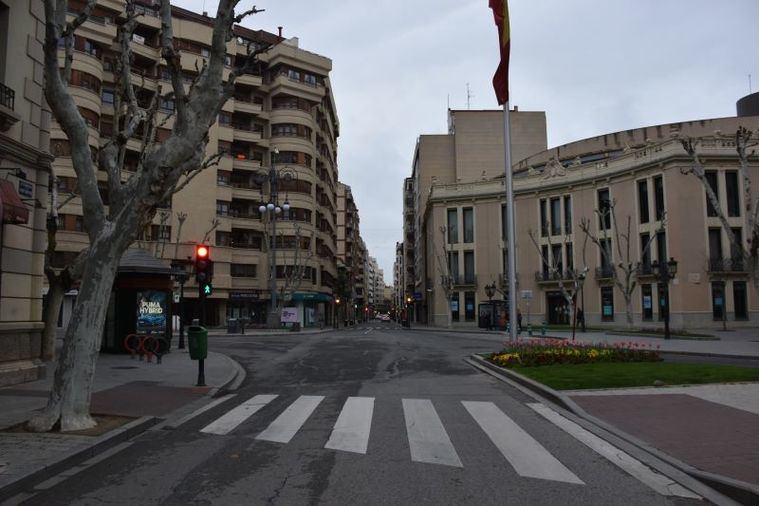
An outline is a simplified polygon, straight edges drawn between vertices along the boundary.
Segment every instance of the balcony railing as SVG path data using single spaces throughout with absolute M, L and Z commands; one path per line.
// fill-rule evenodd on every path
M 727 259 L 723 258 L 717 258 L 709 259 L 708 264 L 708 273 L 746 273 L 747 271 L 744 260 L 739 257 Z
M 464 275 L 460 274 L 456 274 L 449 277 L 454 287 L 458 287 L 477 286 L 477 278 L 475 274 Z
M 611 266 L 604 266 L 595 268 L 595 276 L 597 280 L 608 280 L 616 278 L 616 270 Z
M 636 273 L 638 277 L 650 277 L 655 276 L 652 265 L 649 261 L 644 263 L 638 263 L 636 269 Z
M 5 86 L 4 84 L 0 83 L 0 105 L 1 105 L 11 110 L 14 110 L 15 104 L 15 91 L 9 87 Z
M 549 271 L 539 271 L 535 272 L 535 278 L 538 283 L 548 283 L 571 280 L 575 278 L 575 273 L 570 270 L 553 270 Z

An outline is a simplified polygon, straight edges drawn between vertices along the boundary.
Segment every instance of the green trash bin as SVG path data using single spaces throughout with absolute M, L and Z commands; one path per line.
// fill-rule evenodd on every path
M 193 360 L 197 360 L 206 359 L 208 354 L 208 332 L 205 327 L 193 325 L 194 326 L 189 326 L 187 331 L 190 357 Z

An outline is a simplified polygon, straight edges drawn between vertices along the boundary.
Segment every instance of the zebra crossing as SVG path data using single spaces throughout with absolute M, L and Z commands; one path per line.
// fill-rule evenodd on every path
M 471 419 L 519 476 L 553 481 L 582 486 L 586 483 L 493 402 L 464 400 L 459 403 Z M 401 403 L 411 461 L 460 468 L 465 468 L 432 401 L 428 399 L 404 399 Z M 663 495 L 695 498 L 699 496 L 662 475 L 655 472 L 633 458 L 580 427 L 549 407 L 541 404 L 526 405 L 553 425 L 566 432 L 589 448 Z M 330 450 L 367 455 L 375 404 L 375 397 L 348 397 L 342 406 L 324 448 Z M 318 395 L 301 395 L 293 401 L 261 432 L 254 436 L 256 440 L 287 444 L 295 437 L 325 398 Z M 274 394 L 259 394 L 239 404 L 200 429 L 201 433 L 217 436 L 228 435 L 278 397 Z

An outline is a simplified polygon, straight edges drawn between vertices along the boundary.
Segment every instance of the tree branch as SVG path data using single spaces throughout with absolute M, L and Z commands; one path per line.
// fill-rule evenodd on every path
M 175 99 L 175 109 L 177 112 L 177 120 L 175 124 L 175 130 L 178 132 L 183 132 L 187 126 L 188 121 L 187 114 L 187 96 L 185 92 L 180 61 L 180 56 L 175 50 L 173 40 L 173 34 L 171 8 L 170 0 L 161 0 L 160 10 L 161 22 L 161 54 L 165 61 L 169 70 Z

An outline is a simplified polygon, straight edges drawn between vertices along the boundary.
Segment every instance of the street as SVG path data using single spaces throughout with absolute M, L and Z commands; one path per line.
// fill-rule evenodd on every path
M 703 502 L 679 484 L 668 487 L 673 496 L 660 495 L 650 483 L 635 478 L 563 429 L 568 420 L 516 389 L 468 366 L 462 359 L 471 353 L 496 349 L 499 337 L 413 331 L 389 322 L 374 322 L 354 328 L 319 334 L 269 337 L 213 336 L 210 349 L 230 355 L 248 370 L 243 387 L 216 405 L 171 430 L 160 426 L 125 444 L 117 451 L 75 474 L 52 480 L 50 487 L 27 498 L 26 504 L 449 504 L 695 504 Z M 667 478 L 652 473 L 654 481 Z

